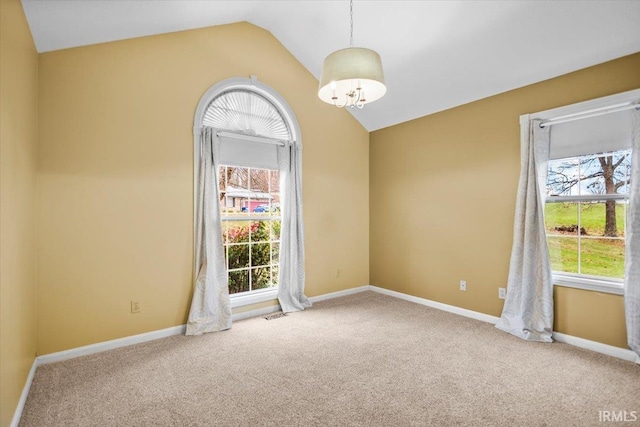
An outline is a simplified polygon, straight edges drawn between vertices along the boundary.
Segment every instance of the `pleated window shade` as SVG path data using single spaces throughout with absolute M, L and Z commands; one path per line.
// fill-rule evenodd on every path
M 552 125 L 550 132 L 550 160 L 584 155 L 616 151 L 630 148 L 632 139 L 632 109 L 579 120 Z
M 254 135 L 285 141 L 291 141 L 291 134 L 286 122 L 274 105 L 265 98 L 254 92 L 243 90 L 231 90 L 216 97 L 210 104 L 205 113 L 203 124 L 219 130 L 223 130 L 241 134 Z M 220 157 L 220 164 L 227 165 L 278 170 L 278 145 L 233 138 L 220 137 L 221 144 Z
M 286 122 L 274 105 L 270 103 L 267 99 L 256 93 L 244 90 L 232 90 L 217 96 L 208 107 L 204 117 L 203 124 L 217 129 L 262 136 L 287 141 L 292 138 Z

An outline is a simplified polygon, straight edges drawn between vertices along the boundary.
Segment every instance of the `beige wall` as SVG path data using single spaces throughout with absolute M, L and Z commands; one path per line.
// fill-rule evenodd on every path
M 36 252 L 35 241 L 36 229 L 37 127 L 38 66 L 37 55 L 22 8 L 19 0 L 0 0 L 0 379 L 0 426 L 9 426 L 36 353 Z
M 192 290 L 192 232 L 193 116 L 199 99 L 211 85 L 230 77 L 255 75 L 280 93 L 292 107 L 299 120 L 303 142 L 303 172 L 306 233 L 306 294 L 312 296 L 367 284 L 369 280 L 368 167 L 368 134 L 348 112 L 330 107 L 317 99 L 317 80 L 268 32 L 247 23 L 229 25 L 142 38 L 40 54 L 40 82 L 39 222 L 38 327 L 39 332 L 38 351 L 39 355 L 182 324 L 186 321 Z M 142 313 L 130 315 L 130 300 L 140 300 Z M 335 270 L 339 265 L 341 276 L 336 278 Z
M 511 240 L 514 201 L 519 167 L 519 115 L 640 87 L 640 53 L 628 57 L 369 134 L 347 112 L 326 106 L 316 98 L 317 82 L 270 33 L 246 23 L 134 39 L 36 55 L 19 0 L 0 0 L 1 179 L 0 252 L 1 351 L 0 426 L 9 424 L 35 354 L 44 354 L 182 324 L 186 320 L 192 289 L 192 121 L 196 104 L 208 87 L 225 78 L 254 75 L 281 93 L 299 117 L 304 145 L 304 186 L 307 262 L 307 295 L 314 296 L 368 283 L 495 315 L 499 314 L 503 303 L 497 299 L 497 287 L 505 285 Z M 622 347 L 625 343 L 622 297 L 556 287 L 556 330 Z M 140 300 L 142 313 L 130 315 L 130 300 Z M 468 281 L 468 292 L 457 291 L 460 278 Z M 251 308 L 275 304 L 269 301 Z
M 519 116 L 629 90 L 640 88 L 640 53 L 630 56 L 374 132 L 370 135 L 370 275 L 372 284 L 417 296 L 497 316 L 501 313 L 502 301 L 497 298 L 498 287 L 506 286 L 511 243 L 516 190 L 519 172 Z M 566 288 L 556 288 L 556 331 L 626 348 L 622 297 Z M 468 292 L 458 291 L 461 279 L 467 280 Z

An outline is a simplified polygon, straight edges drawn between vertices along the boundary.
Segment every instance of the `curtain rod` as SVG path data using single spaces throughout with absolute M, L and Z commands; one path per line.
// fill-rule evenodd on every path
M 579 120 L 628 110 L 633 109 L 640 109 L 640 104 L 632 103 L 626 103 L 624 104 L 611 106 L 582 112 L 550 119 L 541 122 L 539 126 L 543 128 L 547 126 Z
M 275 139 L 261 136 L 253 135 L 248 135 L 246 134 L 227 131 L 219 131 L 215 134 L 218 136 L 244 140 L 249 141 L 271 144 L 282 146 L 286 145 L 285 141 Z

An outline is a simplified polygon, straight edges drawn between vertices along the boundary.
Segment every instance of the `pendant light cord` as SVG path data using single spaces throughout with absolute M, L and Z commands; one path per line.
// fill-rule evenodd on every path
M 350 0 L 350 47 L 353 47 L 353 0 Z

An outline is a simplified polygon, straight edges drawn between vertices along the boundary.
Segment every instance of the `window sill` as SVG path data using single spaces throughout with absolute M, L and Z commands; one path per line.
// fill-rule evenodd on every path
M 271 301 L 277 299 L 277 295 L 278 291 L 277 287 L 264 290 L 258 290 L 244 293 L 240 294 L 234 294 L 230 295 L 231 308 L 241 307 L 245 306 L 259 303 L 267 301 Z
M 593 291 L 618 295 L 623 295 L 623 291 L 624 287 L 623 282 L 619 281 L 607 280 L 592 278 L 580 277 L 558 274 L 553 274 L 552 279 L 555 286 L 561 286 Z

